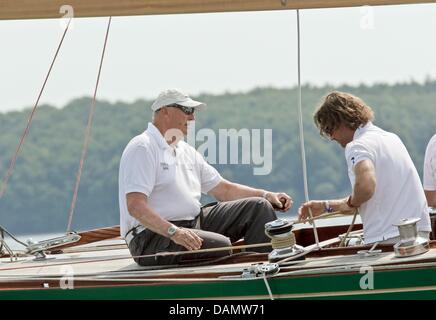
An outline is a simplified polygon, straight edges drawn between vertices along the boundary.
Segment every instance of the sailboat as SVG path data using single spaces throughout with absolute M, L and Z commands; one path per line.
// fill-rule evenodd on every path
M 0 299 L 276 299 L 395 298 L 415 298 L 430 299 L 436 297 L 436 241 L 433 233 L 430 241 L 420 238 L 417 232 L 415 219 L 399 222 L 401 241 L 395 245 L 374 245 L 370 246 L 359 244 L 362 236 L 362 224 L 325 226 L 316 228 L 315 221 L 311 220 L 313 228 L 295 229 L 296 221 L 278 219 L 266 225 L 265 230 L 271 239 L 271 253 L 252 253 L 243 241 L 232 244 L 232 256 L 213 260 L 187 260 L 176 266 L 142 267 L 134 262 L 124 240 L 120 239 L 118 226 L 80 232 L 69 232 L 63 236 L 25 244 L 25 250 L 19 251 L 10 250 L 3 238 L 1 245 L 3 254 L 0 260 Z M 302 9 L 353 6 L 427 3 L 436 1 L 388 0 L 308 0 L 304 1 L 288 0 L 228 0 L 218 1 L 134 0 L 126 2 L 111 0 L 77 0 L 69 2 L 76 17 L 116 16 L 271 10 L 298 10 Z M 21 19 L 60 18 L 61 1 L 38 0 L 31 2 L 19 0 L 0 3 L 0 19 Z M 159 254 L 185 254 L 179 252 Z

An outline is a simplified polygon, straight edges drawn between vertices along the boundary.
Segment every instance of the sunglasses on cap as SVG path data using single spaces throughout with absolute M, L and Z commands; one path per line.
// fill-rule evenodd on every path
M 195 109 L 194 107 L 187 107 L 180 105 L 176 104 L 172 104 L 165 107 L 172 107 L 180 109 L 183 112 L 187 115 L 192 115 L 194 113 Z

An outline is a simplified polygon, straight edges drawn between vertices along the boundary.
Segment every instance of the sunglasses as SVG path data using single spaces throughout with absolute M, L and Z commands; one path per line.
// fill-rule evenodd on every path
M 171 104 L 173 105 L 169 105 L 166 107 L 172 107 L 177 108 L 179 109 L 187 115 L 192 115 L 194 113 L 195 109 L 196 108 L 191 107 L 187 107 L 176 104 Z

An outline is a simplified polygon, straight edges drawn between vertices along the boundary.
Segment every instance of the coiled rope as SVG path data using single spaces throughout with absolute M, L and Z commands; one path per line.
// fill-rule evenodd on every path
M 285 248 L 292 247 L 296 244 L 296 240 L 295 236 L 293 232 L 289 232 L 288 234 L 284 234 L 276 236 L 270 236 L 271 240 L 271 245 L 273 249 L 281 249 Z M 266 232 L 267 236 L 269 235 Z

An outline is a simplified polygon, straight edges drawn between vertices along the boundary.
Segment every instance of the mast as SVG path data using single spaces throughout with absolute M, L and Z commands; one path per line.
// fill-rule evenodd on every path
M 67 2 L 64 0 L 0 0 L 0 20 L 17 19 L 29 19 L 58 18 L 62 17 L 65 13 L 61 13 L 60 9 L 67 4 L 75 11 L 70 13 L 74 17 L 124 16 L 141 15 L 175 14 L 188 13 L 225 12 L 279 10 L 320 8 L 351 7 L 368 5 L 372 6 L 381 5 L 415 4 L 426 3 L 434 3 L 436 0 L 183 0 L 130 0 L 126 1 L 114 0 L 70 0 Z

